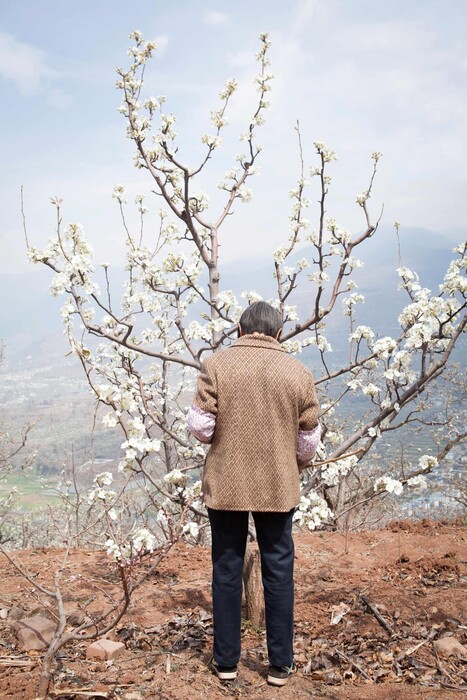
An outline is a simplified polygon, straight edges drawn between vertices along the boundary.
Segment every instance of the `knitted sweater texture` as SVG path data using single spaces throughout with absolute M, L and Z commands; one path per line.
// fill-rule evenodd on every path
M 286 512 L 298 504 L 300 499 L 300 483 L 296 454 L 299 431 L 312 431 L 318 424 L 318 404 L 312 374 L 304 364 L 287 354 L 276 340 L 268 336 L 257 333 L 241 337 L 229 348 L 214 354 L 204 362 L 193 401 L 194 406 L 216 417 L 214 433 L 203 471 L 203 491 L 206 505 L 212 509 Z

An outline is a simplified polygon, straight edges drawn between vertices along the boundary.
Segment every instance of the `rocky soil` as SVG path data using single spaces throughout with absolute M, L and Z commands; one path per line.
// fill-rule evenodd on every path
M 461 523 L 395 522 L 388 529 L 349 534 L 333 533 L 305 533 L 296 535 L 296 629 L 295 650 L 299 671 L 282 690 L 267 685 L 265 674 L 267 662 L 264 631 L 244 622 L 243 649 L 238 679 L 232 683 L 221 683 L 208 669 L 212 641 L 209 549 L 177 545 L 135 595 L 131 608 L 107 638 L 125 644 L 124 652 L 113 660 L 88 659 L 86 653 L 90 642 L 80 641 L 61 649 L 49 697 L 185 700 L 236 698 L 272 699 L 319 698 L 330 700 L 449 700 L 467 696 L 467 623 L 466 618 L 467 530 Z M 44 605 L 44 599 L 2 556 L 0 566 L 0 699 L 31 700 L 36 694 L 42 651 L 23 651 L 13 622 L 36 613 L 55 619 L 53 610 Z M 69 625 L 78 624 L 83 615 L 96 615 L 119 590 L 116 568 L 104 553 L 73 550 L 62 578 Z M 61 556 L 60 550 L 16 551 L 15 556 L 36 575 L 36 581 L 48 585 Z M 451 657 L 443 650 L 457 641 Z

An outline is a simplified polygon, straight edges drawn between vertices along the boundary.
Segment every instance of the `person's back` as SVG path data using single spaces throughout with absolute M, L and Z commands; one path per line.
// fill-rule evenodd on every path
M 296 454 L 299 431 L 311 431 L 318 425 L 317 405 L 311 373 L 303 364 L 284 352 L 278 341 L 264 334 L 255 333 L 242 336 L 233 346 L 210 357 L 206 362 L 199 383 L 200 388 L 195 399 L 195 406 L 216 414 L 216 427 L 203 473 L 203 489 L 208 507 L 219 509 L 261 511 L 288 511 L 299 502 L 299 477 Z M 203 385 L 216 387 L 216 406 L 208 391 L 203 394 Z
M 311 373 L 303 364 L 286 354 L 278 341 L 282 328 L 281 315 L 266 302 L 256 302 L 245 310 L 239 322 L 240 338 L 228 349 L 214 354 L 204 362 L 188 417 L 189 431 L 202 442 L 211 444 L 203 470 L 203 497 L 208 510 L 212 536 L 214 645 L 212 667 L 221 680 L 236 679 L 241 643 L 242 571 L 248 531 L 249 511 L 253 516 L 261 556 L 269 662 L 268 683 L 282 686 L 297 668 L 293 661 L 294 548 L 292 534 L 293 512 L 300 499 L 299 472 L 314 455 L 320 436 L 317 398 Z

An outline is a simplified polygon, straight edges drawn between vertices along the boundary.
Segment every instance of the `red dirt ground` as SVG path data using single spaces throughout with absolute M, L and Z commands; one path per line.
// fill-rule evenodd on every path
M 264 633 L 245 622 L 238 680 L 231 684 L 222 683 L 207 669 L 212 641 L 209 549 L 177 545 L 135 595 L 130 611 L 107 637 L 125 642 L 126 651 L 113 662 L 86 660 L 87 642 L 77 642 L 64 648 L 51 687 L 63 698 L 77 698 L 73 691 L 106 691 L 109 698 L 179 700 L 229 697 L 263 699 L 313 698 L 331 700 L 450 700 L 467 696 L 467 667 L 464 660 L 437 657 L 430 639 L 451 634 L 466 645 L 467 529 L 460 524 L 425 521 L 394 523 L 388 529 L 351 534 L 324 532 L 296 535 L 296 631 L 295 650 L 299 671 L 282 690 L 266 684 L 266 651 Z M 115 567 L 104 553 L 75 550 L 70 556 L 63 579 L 67 611 L 77 609 L 77 600 L 92 614 L 103 610 L 108 597 L 118 590 Z M 31 667 L 7 666 L 7 657 L 29 658 L 16 648 L 10 620 L 0 620 L 0 700 L 31 700 L 36 694 L 40 657 L 30 653 Z M 2 556 L 0 572 L 0 608 L 21 607 L 27 614 L 44 605 L 31 588 Z M 35 573 L 39 582 L 48 582 L 61 553 L 56 550 L 35 550 L 15 553 L 22 563 Z M 344 601 L 351 609 L 337 625 L 330 625 L 331 607 Z M 364 594 L 393 629 L 391 637 L 359 597 Z M 425 643 L 402 659 L 402 654 L 421 642 Z

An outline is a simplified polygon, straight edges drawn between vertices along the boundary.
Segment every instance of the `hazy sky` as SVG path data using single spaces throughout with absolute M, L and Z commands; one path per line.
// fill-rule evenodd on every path
M 150 177 L 132 166 L 133 145 L 125 138 L 124 118 L 116 111 L 121 99 L 115 87 L 115 65 L 127 66 L 128 32 L 137 28 L 161 47 L 147 73 L 147 95 L 167 95 L 167 110 L 176 113 L 181 155 L 193 167 L 204 152 L 199 137 L 210 130 L 209 111 L 218 106 L 218 93 L 227 78 L 236 77 L 241 87 L 232 104 L 230 134 L 200 187 L 213 192 L 213 214 L 218 195 L 215 184 L 244 146 L 235 137 L 245 129 L 255 105 L 254 79 L 258 33 L 268 31 L 272 40 L 271 61 L 275 76 L 271 109 L 257 139 L 265 147 L 259 164 L 262 175 L 249 182 L 254 191 L 252 203 L 238 206 L 222 239 L 222 253 L 227 260 L 265 254 L 287 237 L 288 191 L 294 186 L 299 166 L 294 122 L 300 120 L 307 169 L 315 162 L 312 141 L 321 138 L 340 155 L 330 171 L 334 178 L 327 211 L 343 226 L 358 231 L 364 224 L 354 198 L 367 186 L 373 150 L 384 152 L 372 203 L 375 216 L 385 202 L 384 224 L 399 220 L 403 227 L 419 226 L 460 237 L 467 215 L 467 87 L 467 3 L 460 0 L 242 0 L 233 2 L 197 0 L 148 1 L 94 0 L 2 0 L 0 7 L 0 75 L 2 99 L 1 168 L 0 271 L 9 272 L 27 269 L 21 227 L 19 187 L 24 185 L 30 241 L 42 246 L 54 226 L 50 196 L 64 197 L 64 222 L 81 221 L 94 245 L 98 262 L 121 263 L 122 233 L 112 189 L 117 182 L 127 186 L 132 199 L 137 192 L 151 193 Z M 312 183 L 310 219 L 315 220 L 317 194 Z M 148 197 L 149 210 L 155 211 L 159 203 Z

